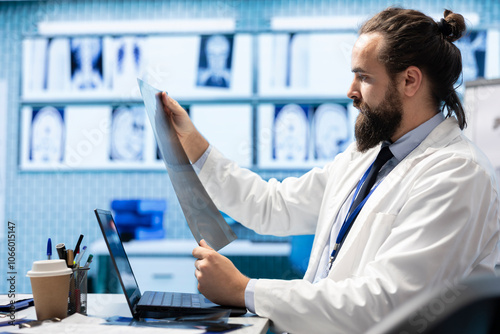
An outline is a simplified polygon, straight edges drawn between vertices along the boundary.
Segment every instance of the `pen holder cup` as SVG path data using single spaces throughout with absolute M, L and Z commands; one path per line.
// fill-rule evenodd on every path
M 72 273 L 70 277 L 70 282 L 68 304 L 68 315 L 71 315 L 75 313 L 79 313 L 83 315 L 87 315 L 87 277 L 89 268 L 85 268 L 74 268 Z

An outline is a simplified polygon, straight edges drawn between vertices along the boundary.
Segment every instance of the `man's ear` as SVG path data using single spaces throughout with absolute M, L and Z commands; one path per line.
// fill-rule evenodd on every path
M 411 97 L 415 95 L 421 87 L 422 85 L 423 76 L 422 72 L 418 67 L 414 66 L 409 66 L 404 72 L 404 94 L 409 97 Z

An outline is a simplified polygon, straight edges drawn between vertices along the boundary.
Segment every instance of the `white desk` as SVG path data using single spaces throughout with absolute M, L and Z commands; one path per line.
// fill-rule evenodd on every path
M 88 313 L 89 317 L 80 317 L 75 319 L 78 323 L 68 321 L 72 318 L 68 318 L 59 323 L 46 323 L 40 326 L 31 328 L 19 329 L 18 326 L 8 326 L 0 327 L 0 332 L 15 333 L 89 333 L 95 334 L 102 333 L 110 334 L 115 333 L 178 333 L 180 334 L 203 333 L 203 331 L 184 329 L 145 327 L 136 327 L 118 326 L 100 325 L 101 319 L 114 316 L 132 317 L 123 294 L 88 294 Z M 243 334 L 266 333 L 269 326 L 269 319 L 254 316 L 245 316 L 241 317 L 228 318 L 230 323 L 245 324 L 252 325 L 230 332 L 236 334 Z M 26 315 L 28 319 L 36 319 L 34 306 L 16 313 L 17 316 Z M 17 299 L 29 298 L 31 295 L 16 295 Z M 5 299 L 5 294 L 1 299 Z

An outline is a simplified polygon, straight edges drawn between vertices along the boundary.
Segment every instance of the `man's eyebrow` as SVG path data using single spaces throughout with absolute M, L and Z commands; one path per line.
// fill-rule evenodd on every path
M 365 72 L 367 71 L 359 67 L 355 67 L 354 69 L 353 67 L 351 71 L 354 73 Z

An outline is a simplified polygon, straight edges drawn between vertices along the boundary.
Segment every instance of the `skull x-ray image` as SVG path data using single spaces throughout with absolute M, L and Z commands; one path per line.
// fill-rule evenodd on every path
M 112 111 L 111 133 L 110 144 L 111 142 L 110 155 L 110 159 L 114 161 L 142 161 L 144 158 L 145 136 L 145 113 L 143 107 L 118 107 Z
M 86 37 L 84 38 L 73 38 L 70 40 L 71 56 L 71 82 L 73 90 L 81 91 L 90 90 L 100 90 L 103 86 L 103 47 L 102 38 L 94 37 Z
M 47 163 L 62 162 L 64 157 L 65 128 L 64 119 L 64 110 L 49 106 L 38 109 L 33 109 L 32 116 L 30 140 L 30 153 L 29 160 L 38 163 Z
M 233 50 L 233 35 L 211 35 L 201 37 L 198 71 L 197 82 L 197 86 L 229 88 L 231 83 L 232 58 Z
M 276 161 L 282 161 L 295 162 L 306 161 L 308 157 L 309 129 L 308 112 L 308 107 L 295 104 L 289 104 L 282 106 L 276 106 L 274 118 L 273 131 L 273 159 Z
M 313 134 L 315 159 L 327 160 L 331 160 L 339 153 L 343 151 L 350 142 L 349 124 L 348 120 L 346 107 L 338 104 L 326 103 L 317 107 L 314 112 L 313 121 Z

